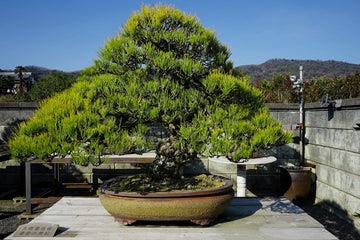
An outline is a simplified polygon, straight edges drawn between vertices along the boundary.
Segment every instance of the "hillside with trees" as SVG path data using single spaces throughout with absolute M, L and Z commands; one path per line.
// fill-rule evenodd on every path
M 257 65 L 245 65 L 236 67 L 237 70 L 239 70 L 245 74 L 250 76 L 252 81 L 255 81 L 260 79 L 265 80 L 271 80 L 275 76 L 279 74 L 286 75 L 299 75 L 299 66 L 303 66 L 304 70 L 303 72 L 305 81 L 318 77 L 334 78 L 335 76 L 340 77 L 345 77 L 348 75 L 353 74 L 357 71 L 360 71 L 360 65 L 337 61 L 302 60 L 271 59 L 261 64 Z
M 36 80 L 49 76 L 52 72 L 59 73 L 65 73 L 71 76 L 78 76 L 80 73 L 80 71 L 65 72 L 60 70 L 54 69 L 50 69 L 42 67 L 36 66 L 30 65 L 32 66 L 26 66 L 22 67 L 27 71 L 25 72 L 32 72 L 32 74 Z M 10 72 L 15 71 L 12 69 L 0 69 L 0 72 Z
M 258 65 L 249 65 L 239 66 L 233 69 L 229 70 L 233 76 L 239 76 L 248 75 L 255 86 L 263 92 L 265 102 L 292 103 L 298 102 L 296 91 L 292 88 L 292 84 L 290 80 L 291 75 L 299 76 L 299 66 L 303 66 L 304 70 L 303 73 L 305 92 L 305 98 L 306 102 L 313 102 L 320 101 L 325 94 L 329 94 L 329 99 L 360 98 L 360 65 L 336 61 L 300 60 L 272 59 Z M 76 77 L 80 75 L 80 71 L 69 72 L 65 72 L 58 70 L 51 70 L 46 68 L 34 66 L 24 66 L 25 70 L 33 73 L 36 83 L 28 93 L 13 95 L 6 94 L 6 90 L 15 81 L 1 76 L 0 91 L 0 101 L 36 101 L 44 99 L 53 94 L 68 88 L 75 82 Z M 83 70 L 84 75 L 89 70 Z M 13 70 L 0 70 L 0 72 Z
M 52 70 L 40 67 L 32 66 L 19 66 L 12 70 L 0 70 L 0 72 L 14 72 L 19 75 L 20 83 L 19 85 L 20 91 L 15 91 L 16 87 L 15 78 L 14 76 L 0 75 L 0 102 L 17 102 L 40 101 L 56 93 L 62 92 L 64 90 L 70 87 L 75 82 L 77 77 L 77 76 L 81 75 L 79 71 L 73 72 L 65 72 L 58 70 Z M 34 80 L 32 82 L 21 80 L 23 72 L 31 72 L 31 75 Z

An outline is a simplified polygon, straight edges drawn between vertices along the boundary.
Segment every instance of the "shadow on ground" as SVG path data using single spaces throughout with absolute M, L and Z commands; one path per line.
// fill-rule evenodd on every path
M 348 218 L 347 217 L 347 221 L 339 217 L 339 216 L 347 214 L 345 210 L 341 209 L 339 205 L 333 202 L 329 201 L 325 201 L 312 205 L 306 205 L 302 206 L 305 212 L 314 218 L 324 226 L 326 230 L 327 230 L 341 240 L 356 240 L 360 239 L 360 232 L 354 225 L 354 221 Z M 337 215 L 333 212 L 336 211 Z

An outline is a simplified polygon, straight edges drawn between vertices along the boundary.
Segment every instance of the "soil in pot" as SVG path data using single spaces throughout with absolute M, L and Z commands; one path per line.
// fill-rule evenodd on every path
M 209 175 L 204 174 L 196 176 L 184 176 L 177 180 L 169 178 L 165 178 L 157 180 L 147 177 L 146 174 L 139 174 L 126 177 L 119 177 L 115 179 L 107 186 L 108 190 L 111 190 L 115 192 L 136 192 L 146 194 L 153 192 L 171 192 L 192 191 L 212 189 L 222 187 L 225 183 L 224 178 L 216 177 Z

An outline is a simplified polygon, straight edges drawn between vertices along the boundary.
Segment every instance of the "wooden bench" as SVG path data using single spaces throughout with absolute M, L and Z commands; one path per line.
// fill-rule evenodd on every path
M 0 161 L 5 161 L 9 160 L 11 155 L 10 154 L 9 152 L 5 151 L 1 152 L 0 153 Z
M 26 191 L 25 189 L 26 201 L 26 214 L 31 216 L 31 204 L 43 203 L 45 202 L 50 203 L 42 198 L 32 198 L 31 195 L 31 164 L 53 164 L 54 168 L 54 177 L 56 182 L 59 183 L 60 177 L 59 164 L 72 164 L 71 157 L 67 156 L 63 158 L 56 157 L 50 161 L 45 161 L 40 159 L 36 159 L 31 161 L 25 162 L 25 183 Z M 148 153 L 140 154 L 112 155 L 107 156 L 108 159 L 109 160 L 101 164 L 124 164 L 128 163 L 133 164 L 151 164 L 155 158 L 155 152 L 146 152 Z M 66 188 L 86 188 L 90 189 L 93 187 L 92 184 L 84 183 L 62 183 L 62 186 Z M 52 198 L 52 201 L 57 201 L 56 198 Z

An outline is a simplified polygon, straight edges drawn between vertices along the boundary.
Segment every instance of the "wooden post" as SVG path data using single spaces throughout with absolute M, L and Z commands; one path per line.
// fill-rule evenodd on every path
M 31 213 L 31 163 L 30 161 L 26 161 L 25 164 L 25 185 L 26 203 L 26 214 L 30 215 Z

